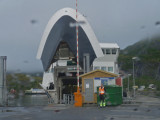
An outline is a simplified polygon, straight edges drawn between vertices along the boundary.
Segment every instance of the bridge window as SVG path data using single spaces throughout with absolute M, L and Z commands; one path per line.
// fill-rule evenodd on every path
M 111 50 L 110 49 L 106 49 L 106 54 L 111 54 Z
M 108 72 L 113 72 L 113 67 L 108 67 Z
M 112 49 L 112 54 L 116 54 L 117 50 L 118 49 Z
M 94 66 L 94 70 L 100 69 L 100 67 L 98 66 Z
M 105 49 L 102 49 L 103 54 L 105 54 Z
M 104 66 L 102 66 L 101 69 L 102 70 L 106 71 L 106 67 Z

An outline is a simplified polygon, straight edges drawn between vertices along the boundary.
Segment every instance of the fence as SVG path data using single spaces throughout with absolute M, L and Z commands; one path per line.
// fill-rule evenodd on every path
M 74 104 L 74 95 L 72 94 L 63 94 L 63 103 L 66 104 Z

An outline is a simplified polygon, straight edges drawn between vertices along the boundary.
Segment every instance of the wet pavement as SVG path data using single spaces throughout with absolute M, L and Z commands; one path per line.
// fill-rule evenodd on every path
M 37 106 L 29 107 L 9 107 L 3 108 L 5 107 L 0 107 L 0 120 L 160 120 L 160 99 L 158 98 L 153 98 L 145 96 L 137 96 L 137 99 L 136 99 L 134 104 L 123 104 L 119 106 L 100 108 L 95 106 L 93 107 L 75 107 L 72 105 L 56 105 L 52 104 L 45 106 L 41 106 L 35 107 Z

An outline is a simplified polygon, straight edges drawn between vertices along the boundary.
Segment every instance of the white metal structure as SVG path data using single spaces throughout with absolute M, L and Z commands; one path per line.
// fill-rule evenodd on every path
M 45 89 L 49 88 L 50 83 L 53 83 L 54 85 L 54 77 L 53 72 L 44 72 L 43 74 L 43 78 L 42 85 L 43 89 Z

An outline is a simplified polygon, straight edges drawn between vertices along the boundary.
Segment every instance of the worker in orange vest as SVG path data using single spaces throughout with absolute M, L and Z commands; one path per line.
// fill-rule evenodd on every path
M 99 86 L 99 91 L 100 103 L 100 107 L 103 107 L 101 106 L 105 107 L 106 106 L 105 101 L 105 92 L 103 84 L 101 84 L 100 88 Z

